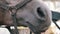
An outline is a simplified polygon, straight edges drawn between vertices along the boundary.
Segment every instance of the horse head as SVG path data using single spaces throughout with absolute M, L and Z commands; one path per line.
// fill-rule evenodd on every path
M 24 5 L 22 8 L 20 8 L 20 3 L 22 3 L 24 0 L 20 2 L 20 0 L 19 0 L 19 2 L 16 1 L 18 3 L 14 4 L 13 2 L 11 2 L 11 4 L 8 4 L 8 6 L 13 6 L 18 9 L 16 10 L 17 12 L 16 12 L 16 17 L 18 22 L 17 23 L 18 25 L 23 25 L 23 26 L 26 26 L 30 28 L 32 32 L 34 32 L 34 33 L 40 33 L 40 32 L 46 31 L 48 28 L 50 26 L 51 20 L 52 18 L 51 18 L 51 12 L 47 7 L 42 1 L 39 1 L 39 0 L 32 0 L 30 2 Z M 4 24 L 6 24 L 6 25 L 13 25 L 13 20 L 12 20 L 11 11 L 10 10 L 7 10 L 4 12 L 5 14 L 4 14 Z M 8 0 L 8 1 L 12 1 L 12 0 Z M 14 12 L 14 9 L 13 12 Z M 19 6 L 17 7 L 17 6 Z M 19 4 L 18 4 L 19 3 Z M 14 5 L 13 4 L 14 4 Z

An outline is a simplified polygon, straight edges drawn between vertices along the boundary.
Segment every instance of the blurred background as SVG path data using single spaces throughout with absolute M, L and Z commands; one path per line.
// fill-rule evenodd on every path
M 44 2 L 48 7 L 49 9 L 50 7 L 50 10 L 60 13 L 60 0 L 43 0 Z M 60 31 L 53 22 L 51 22 L 51 26 L 50 27 L 46 32 L 46 34 L 60 34 Z M 60 28 L 60 20 L 59 20 L 56 22 L 59 26 Z
M 60 0 L 41 0 L 45 2 L 44 3 L 48 6 L 49 9 L 57 12 L 60 13 Z M 45 34 L 60 34 L 60 31 L 53 22 L 52 20 L 51 25 L 47 31 L 46 30 Z M 29 34 L 30 32 L 29 28 L 27 27 L 18 27 L 20 34 Z M 11 33 L 5 28 L 0 28 L 0 34 L 9 34 Z M 56 22 L 59 26 L 60 28 L 60 20 L 59 20 Z M 13 27 L 10 28 L 15 29 Z M 9 33 L 7 33 L 7 32 L 8 32 Z

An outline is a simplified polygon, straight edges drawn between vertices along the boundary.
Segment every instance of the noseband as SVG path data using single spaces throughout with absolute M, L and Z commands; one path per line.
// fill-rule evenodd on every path
M 0 3 L 0 8 L 2 8 L 6 10 L 10 10 L 12 14 L 11 14 L 13 21 L 13 22 L 15 29 L 16 34 L 19 34 L 17 27 L 17 23 L 16 16 L 17 10 L 22 8 L 23 7 L 28 3 L 33 0 L 24 0 L 24 1 L 20 3 L 15 6 L 12 7 L 2 3 Z

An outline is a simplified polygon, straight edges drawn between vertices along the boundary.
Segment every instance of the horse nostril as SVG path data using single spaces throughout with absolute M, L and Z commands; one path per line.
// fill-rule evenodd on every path
M 37 9 L 37 14 L 38 12 L 39 16 L 44 17 L 45 16 L 42 9 L 39 7 Z

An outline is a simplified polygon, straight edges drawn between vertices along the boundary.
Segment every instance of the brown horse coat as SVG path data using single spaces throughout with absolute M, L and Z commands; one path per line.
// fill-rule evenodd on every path
M 28 23 L 32 24 L 35 28 L 33 28 L 34 29 L 33 32 L 37 32 L 38 31 L 39 32 L 39 31 L 44 31 L 44 30 L 47 30 L 50 25 L 51 21 L 52 18 L 51 18 L 52 16 L 51 16 L 51 12 L 47 7 L 42 1 L 39 1 L 39 0 L 33 0 L 24 6 L 24 7 L 21 8 L 22 8 L 17 10 L 16 18 L 17 18 L 18 22 L 19 25 L 24 25 L 30 27 Z M 1 22 L 1 24 L 5 24 L 5 25 L 13 25 L 13 20 L 12 19 L 11 13 L 9 12 L 10 10 L 7 10 L 6 12 L 5 10 L 2 9 L 0 9 L 0 22 Z M 13 6 L 16 5 L 15 3 Z M 12 4 L 11 4 L 12 7 Z M 9 2 L 7 1 L 7 2 Z M 29 22 L 27 23 L 27 22 Z M 12 1 L 12 0 L 11 0 Z M 19 1 L 20 1 L 20 0 Z M 5 12 L 4 12 L 5 11 Z M 3 13 L 4 12 L 4 13 Z

